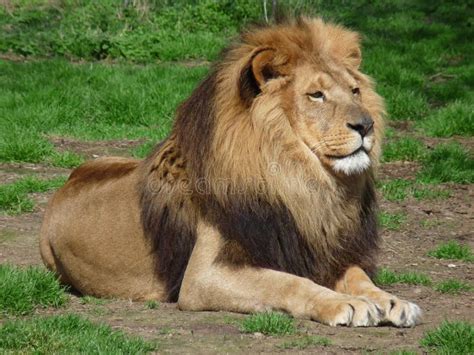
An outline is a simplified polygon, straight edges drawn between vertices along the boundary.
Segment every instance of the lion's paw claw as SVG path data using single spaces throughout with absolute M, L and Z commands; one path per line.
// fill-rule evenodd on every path
M 384 321 L 388 322 L 398 327 L 412 327 L 420 323 L 422 316 L 422 312 L 419 306 L 413 303 L 407 301 L 396 299 L 391 299 L 388 307 Z
M 358 327 L 362 327 L 375 326 L 379 324 L 383 318 L 384 314 L 384 311 L 374 303 L 362 297 L 354 297 L 340 303 L 335 309 L 336 313 L 327 323 L 332 326 L 342 325 Z

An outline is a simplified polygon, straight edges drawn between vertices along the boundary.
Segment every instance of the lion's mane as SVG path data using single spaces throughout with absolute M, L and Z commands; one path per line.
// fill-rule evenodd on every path
M 196 227 L 201 220 L 214 225 L 222 234 L 222 245 L 216 261 L 234 267 L 249 265 L 280 270 L 310 279 L 321 285 L 331 287 L 349 265 L 357 264 L 370 274 L 374 271 L 374 263 L 378 240 L 375 215 L 376 203 L 372 169 L 355 178 L 339 177 L 330 172 L 315 158 L 309 158 L 286 117 L 292 108 L 278 93 L 291 79 L 291 75 L 277 76 L 270 67 L 265 74 L 276 79 L 264 94 L 257 84 L 249 64 L 261 48 L 275 50 L 274 62 L 278 64 L 280 73 L 290 73 L 293 66 L 317 53 L 322 62 L 328 56 L 347 63 L 360 60 L 359 39 L 357 34 L 318 20 L 303 19 L 295 23 L 253 30 L 241 36 L 239 41 L 223 53 L 223 58 L 179 108 L 171 134 L 155 148 L 144 164 L 140 186 L 142 221 L 145 233 L 152 243 L 157 262 L 156 269 L 158 276 L 167 283 L 169 301 L 176 301 L 185 269 L 196 239 Z M 365 108 L 376 121 L 376 143 L 371 159 L 376 161 L 380 152 L 383 107 L 381 99 L 371 90 L 367 96 Z M 371 89 L 370 79 L 354 68 L 350 73 Z

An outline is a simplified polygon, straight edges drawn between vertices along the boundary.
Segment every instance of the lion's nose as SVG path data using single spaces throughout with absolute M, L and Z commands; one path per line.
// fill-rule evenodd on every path
M 347 126 L 351 129 L 355 130 L 356 131 L 363 137 L 367 135 L 373 128 L 374 122 L 370 117 L 366 116 L 365 116 L 355 122 L 351 123 L 347 123 Z

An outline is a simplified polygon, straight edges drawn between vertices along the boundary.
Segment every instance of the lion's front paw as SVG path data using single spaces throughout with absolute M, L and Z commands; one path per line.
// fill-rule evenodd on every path
M 422 316 L 422 312 L 419 306 L 413 303 L 393 297 L 388 300 L 384 301 L 384 307 L 385 316 L 382 322 L 388 322 L 398 327 L 412 327 L 420 323 Z
M 336 299 L 330 300 L 318 305 L 315 309 L 315 316 L 311 318 L 317 321 L 333 326 L 342 325 L 360 327 L 375 326 L 381 322 L 384 314 L 382 309 L 368 299 L 361 297 L 344 297 Z

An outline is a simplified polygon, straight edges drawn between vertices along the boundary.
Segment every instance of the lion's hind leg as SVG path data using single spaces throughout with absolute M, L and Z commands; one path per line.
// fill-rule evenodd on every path
M 399 327 L 412 327 L 421 322 L 422 312 L 420 308 L 415 304 L 401 299 L 391 294 L 386 292 L 375 286 L 366 273 L 360 267 L 354 266 L 348 269 L 336 285 L 335 291 L 355 296 L 366 297 L 376 303 L 384 312 L 383 322 L 392 324 Z
M 60 282 L 66 285 L 71 285 L 70 280 L 65 273 L 63 268 L 55 256 L 49 237 L 47 233 L 41 233 L 40 240 L 40 254 L 44 264 L 48 269 L 56 274 Z

